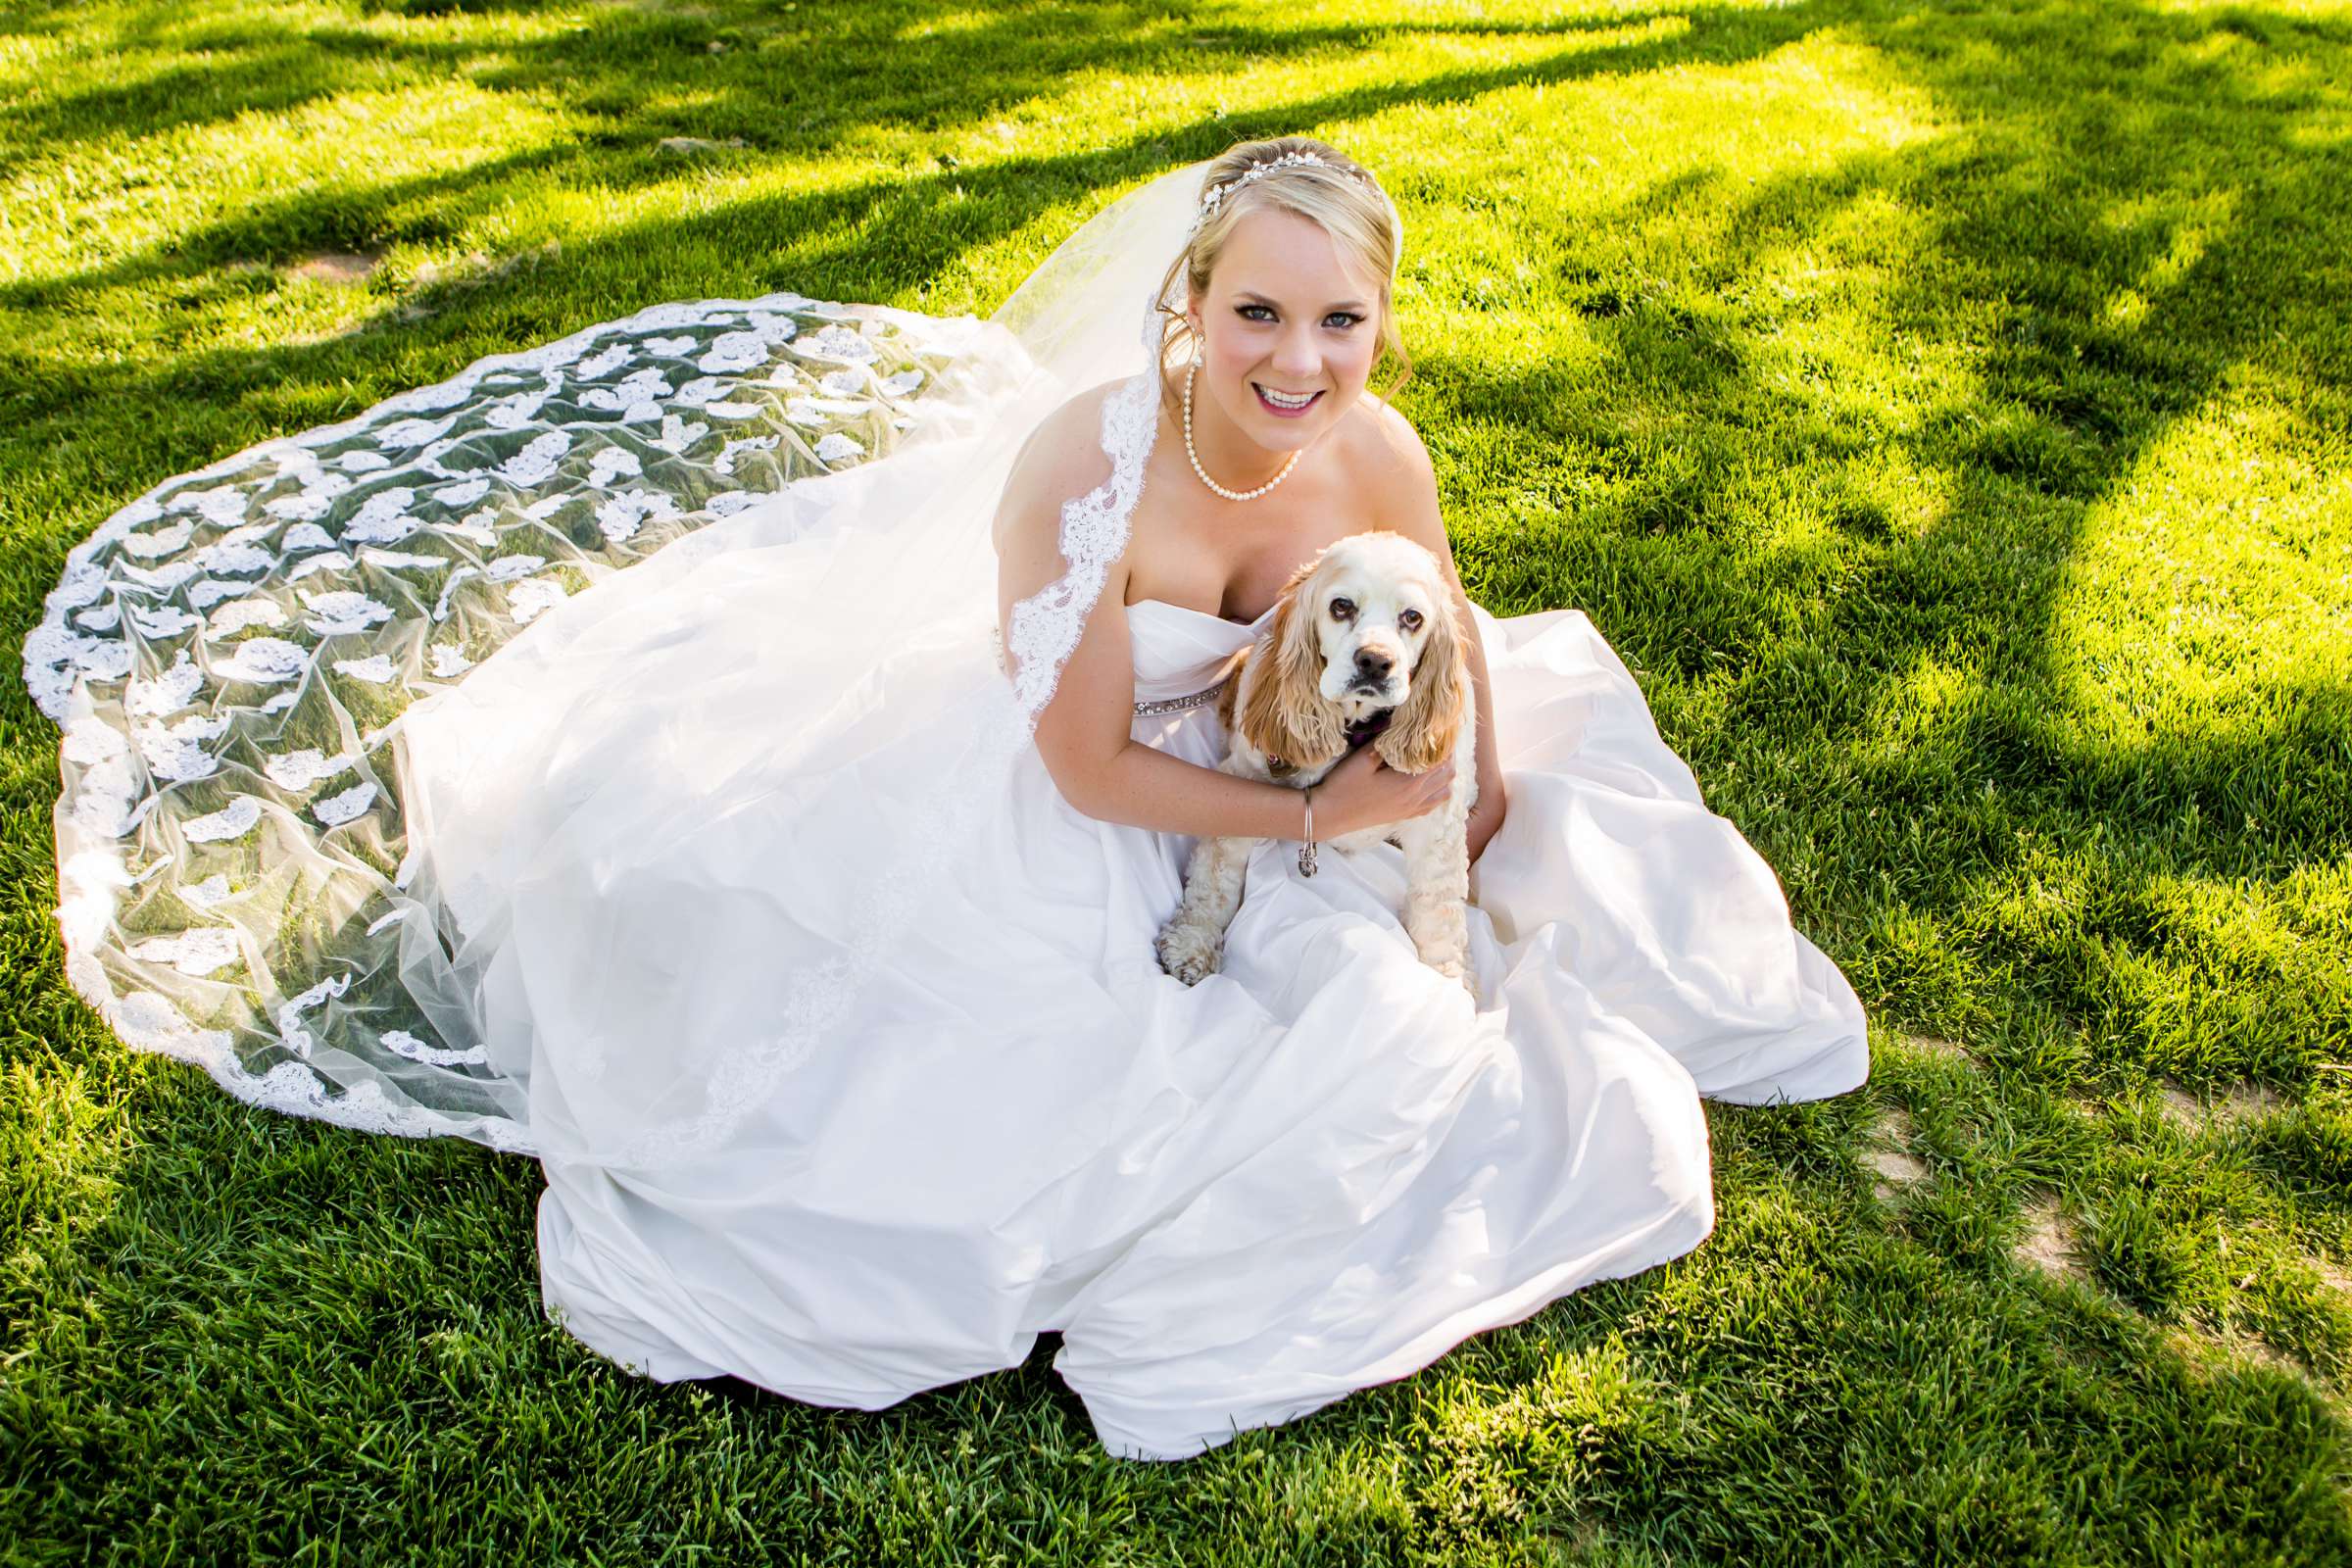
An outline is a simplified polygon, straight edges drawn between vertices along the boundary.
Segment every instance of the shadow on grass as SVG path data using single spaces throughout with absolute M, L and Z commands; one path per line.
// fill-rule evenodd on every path
M 172 62 L 141 75 L 0 111 L 0 144 L 36 145 L 198 127 L 253 112 L 282 112 L 384 79 L 418 82 L 464 74 L 485 89 L 560 97 L 597 122 L 589 140 L 605 150 L 643 155 L 662 135 L 739 136 L 755 148 L 813 153 L 869 124 L 943 129 L 974 122 L 1025 101 L 1055 97 L 1075 73 L 1198 73 L 1326 51 L 1363 50 L 1399 37 L 1562 37 L 1624 30 L 1657 20 L 1690 24 L 1690 35 L 1656 56 L 1623 55 L 1611 69 L 1639 70 L 1686 59 L 1728 61 L 1750 55 L 1755 36 L 1787 35 L 1788 17 L 1713 2 L 1519 22 L 1479 19 L 1324 24 L 1280 13 L 1236 14 L 1193 5 L 1079 4 L 1019 0 L 978 12 L 930 0 L 820 0 L 788 8 L 737 1 L 685 8 L 613 5 L 557 32 L 448 37 L 333 22 L 292 31 L 241 22 L 190 20 L 175 6 L 140 12 L 115 33 L 117 51 L 168 54 Z M 368 11 L 450 17 L 490 12 L 529 19 L 540 8 L 526 4 L 372 6 Z
M 672 120 L 664 97 L 689 85 L 663 70 L 668 44 L 705 38 L 708 19 L 614 10 L 584 34 L 526 49 L 493 80 L 514 90 L 554 91 L 599 67 L 622 100 L 607 112 L 617 123 L 601 145 L 539 149 L 447 174 L 322 194 L 309 191 L 173 237 L 169 248 L 80 271 L 0 287 L 0 305 L 35 309 L 163 277 L 195 277 L 231 261 L 286 261 L 306 251 L 443 237 L 503 201 L 502 176 L 548 169 L 606 187 L 675 177 L 679 165 L 655 148 L 663 135 L 744 136 L 771 127 L 797 89 L 846 115 L 865 76 L 923 81 L 956 107 L 1053 95 L 1074 71 L 1195 70 L 1217 58 L 1163 36 L 1132 40 L 1122 7 L 1085 9 L 1085 25 L 1042 50 L 1022 6 L 978 28 L 940 36 L 936 48 L 906 46 L 893 31 L 860 24 L 829 44 L 824 68 L 794 60 L 715 94 L 698 82 L 692 120 Z M 856 186 L 807 197 L 760 197 L 706 214 L 678 215 L 601 236 L 575 253 L 574 270 L 593 272 L 600 257 L 626 258 L 635 276 L 648 242 L 682 248 L 706 232 L 739 233 L 746 224 L 789 237 L 856 227 L 834 246 L 795 257 L 802 285 L 859 290 L 859 299 L 898 293 L 932 275 L 958 251 L 1002 237 L 1038 210 L 1221 151 L 1235 140 L 1413 105 L 1465 101 L 1500 87 L 1755 57 L 1801 35 L 1811 25 L 1800 8 L 1755 13 L 1708 7 L 1669 14 L 1689 26 L 1672 36 L 1602 47 L 1575 45 L 1544 61 L 1437 74 L 1220 116 L 1176 130 L 1054 155 L 969 168 L 894 171 Z M 1407 28 L 1238 28 L 1217 42 L 1235 63 L 1350 45 Z M 956 232 L 942 217 L 968 204 L 989 220 L 946 249 L 904 243 Z M 855 105 L 872 123 L 904 121 L 907 106 L 879 97 Z M 430 213 L 389 228 L 377 214 L 432 198 Z M 1597 21 L 1534 31 L 1574 36 L 1603 25 Z M 319 70 L 320 92 L 339 90 L 333 73 Z M 98 118 L 122 109 L 108 88 Z M 1446 26 L 1428 30 L 1469 34 L 1495 29 Z M 705 58 L 681 43 L 680 59 Z
M 2341 996 L 2258 967 L 2223 985 L 2274 1006 L 2232 1037 L 2135 1005 L 2129 970 L 2154 956 L 2200 965 L 2161 890 L 2179 878 L 2275 881 L 2348 851 L 2345 693 L 2320 684 L 2271 692 L 2233 727 L 2088 746 L 2070 723 L 2059 600 L 2087 517 L 2246 364 L 2293 370 L 2340 398 L 2346 367 L 2321 246 L 2346 253 L 2345 153 L 2300 133 L 2323 89 L 2270 85 L 2225 51 L 2290 42 L 2345 70 L 2352 34 L 2241 11 L 2201 18 L 2108 8 L 1912 19 L 1853 5 L 1695 14 L 1679 37 L 1245 112 L 1172 133 L 979 170 L 913 172 L 824 195 L 759 199 L 610 234 L 564 255 L 558 303 L 451 289 L 427 320 L 296 350 L 214 351 L 155 367 L 16 363 L 0 378 L 22 449 L 67 443 L 99 402 L 234 396 L 278 414 L 320 407 L 499 324 L 520 345 L 577 324 L 533 314 L 589 300 L 597 318 L 633 308 L 646 246 L 764 229 L 798 241 L 759 281 L 852 299 L 901 294 L 1041 209 L 1259 134 L 1535 81 L 1759 56 L 1832 21 L 1935 96 L 1968 133 L 1740 194 L 1702 171 L 1661 185 L 1598 231 L 1558 281 L 1605 345 L 1613 393 L 1523 448 L 1531 483 L 1562 441 L 1628 475 L 1616 496 L 1533 534 L 1536 553 L 1464 562 L 1497 609 L 1579 601 L 1661 690 L 1670 737 L 1788 882 L 1802 922 L 1866 981 L 1881 1011 L 1922 1026 L 1980 1004 L 1888 933 L 1903 910 L 1962 935 L 1971 964 L 2040 1008 L 1996 1066 L 2070 1086 L 2129 1065 L 2309 1085 L 2311 1042 L 2341 1023 Z M 1405 1515 L 1437 1537 L 1502 1538 L 1527 1518 L 1593 1519 L 1698 1556 L 1936 1541 L 1977 1561 L 2172 1551 L 2178 1527 L 2308 1559 L 2352 1536 L 2341 1495 L 2321 1490 L 2345 1435 L 2308 1389 L 2260 1367 L 2208 1378 L 2096 1311 L 2006 1284 L 2004 1238 L 1936 1209 L 1890 1238 L 1850 1177 L 1862 1100 L 1778 1110 L 1713 1110 L 1725 1227 L 1691 1261 L 1559 1301 L 1520 1329 L 1473 1340 L 1428 1372 L 1160 1478 L 1181 1494 L 1278 1445 L 1413 1442 Z M 172 1133 L 122 1161 L 113 1215 L 78 1243 L 101 1267 L 88 1342 L 43 1352 L 88 1379 L 82 1397 L 133 1410 L 157 1385 L 184 1389 L 192 1422 L 139 1448 L 128 1424 L 38 1442 L 87 1479 L 91 1530 L 155 1528 L 146 1496 L 106 1461 L 141 1450 L 184 1497 L 218 1483 L 206 1464 L 266 1448 L 234 1391 L 258 1375 L 305 1417 L 314 1491 L 229 1499 L 271 1531 L 376 1518 L 356 1487 L 385 1389 L 401 1389 L 453 1506 L 504 1522 L 540 1482 L 564 1485 L 587 1546 L 625 1551 L 630 1521 L 693 1514 L 720 1483 L 740 1518 L 782 1531 L 844 1521 L 860 1503 L 836 1490 L 792 1516 L 785 1500 L 917 1457 L 1085 1446 L 1083 1411 L 1049 1370 L 1051 1339 L 1018 1370 L 918 1396 L 881 1417 L 818 1411 L 738 1388 L 708 1399 L 624 1379 L 534 1319 L 527 1165 L 268 1119 L 191 1082 L 152 1100 Z M 775 125 L 756 76 L 690 121 L 661 101 L 708 40 L 741 22 L 613 11 L 592 32 L 503 66 L 518 91 L 582 76 L 614 124 L 610 145 L 518 154 L 476 171 L 348 193 L 336 217 L 298 197 L 194 233 L 183 250 L 18 287 L 16 309 L 48 308 L 163 278 L 204 287 L 224 259 L 382 242 L 374 213 L 421 202 L 450 232 L 544 159 L 608 182 L 645 174 L 644 143 L 673 130 L 717 137 Z M 1779 377 L 1778 328 L 1804 308 L 1760 286 L 1758 255 L 1817 243 L 1875 202 L 1925 217 L 1880 314 L 1967 357 L 1973 373 L 1908 422 L 1845 425 Z M 919 73 L 974 72 L 946 108 L 1050 90 L 1076 61 L 1123 70 L 1349 41 L 1348 29 L 1219 29 L 1214 42 L 1121 43 L 1141 13 L 1105 12 L 1050 70 L 1013 62 L 1043 12 L 1028 7 L 943 42 L 857 30 L 808 110 L 825 134 L 933 101 Z M 1638 1420 L 1584 1443 L 1574 1400 L 1512 1399 L 1416 1433 L 1428 1396 L 1471 1376 L 1533 1384 L 1555 1350 L 1579 1367 L 1617 1338 L 1645 1369 Z M 1424 346 L 1420 420 L 1522 421 L 1564 404 L 1555 371 L 1500 375 Z M 2082 881 L 2080 918 L 2045 929 L 1984 912 L 2041 851 L 2055 845 Z M 1678 284 L 1643 269 L 1645 234 L 1692 204 L 1730 211 L 1700 269 Z M 1878 745 L 1873 720 L 1934 661 L 1975 674 L 1903 747 Z M 2237 201 L 2192 262 L 2149 286 L 2187 197 L 2226 188 Z M 1916 526 L 1874 481 L 1888 457 L 1949 479 Z M 2343 1170 L 2343 1144 L 2314 1137 L 2278 1157 L 2312 1181 Z M 1820 482 L 1791 497 L 1742 460 L 1754 440 Z M 1047 1475 L 1063 1501 L 1116 1500 L 1108 1477 Z M 613 1433 L 646 1434 L 633 1471 L 585 1451 Z M 2106 319 L 2107 298 L 2127 285 L 2146 295 L 2135 324 Z
M 161 427 L 139 461 L 164 472 L 199 467 L 259 436 L 347 416 L 381 395 L 455 370 L 466 357 L 436 357 L 436 344 L 539 341 L 642 307 L 648 249 L 694 257 L 740 255 L 745 232 L 779 236 L 768 256 L 707 280 L 663 277 L 665 299 L 789 287 L 820 297 L 906 303 L 957 257 L 1016 233 L 1040 211 L 1221 151 L 1233 141 L 1412 105 L 1467 101 L 1499 87 L 1759 57 L 1814 25 L 1803 7 L 1757 12 L 1702 7 L 1664 13 L 1681 30 L 1618 43 L 1591 41 L 1601 20 L 1526 30 L 1566 40 L 1558 55 L 1491 70 L 1449 72 L 1205 118 L 1176 130 L 977 167 L 897 170 L 834 191 L 759 197 L 631 224 L 570 247 L 523 292 L 446 283 L 397 301 L 370 293 L 373 316 L 319 343 L 192 351 L 162 362 L 0 349 L 0 462 L 56 464 L 103 408 L 194 403 L 242 411 L 233 447 L 200 425 Z M 1205 35 L 1142 23 L 1124 8 L 1013 7 L 967 30 L 905 37 L 926 8 L 846 12 L 813 51 L 811 26 L 745 9 L 740 25 L 801 40 L 792 49 L 751 51 L 713 87 L 706 46 L 732 24 L 721 16 L 611 8 L 579 32 L 509 47 L 488 79 L 515 92 L 559 94 L 596 108 L 612 128 L 585 144 L 520 149 L 458 171 L 289 195 L 175 235 L 167 244 L 100 266 L 0 285 L 0 309 L 105 314 L 137 293 L 163 289 L 179 309 L 202 311 L 273 281 L 227 267 L 448 236 L 505 202 L 525 175 L 610 188 L 677 176 L 678 163 L 654 149 L 662 136 L 773 133 L 796 101 L 828 118 L 819 145 L 865 123 L 906 121 L 933 94 L 974 122 L 1009 103 L 1062 89 L 1071 71 L 1185 70 L 1347 46 L 1412 27 L 1224 27 Z M 325 28 L 312 37 L 303 79 L 329 93 L 345 79 L 320 62 L 346 48 L 371 57 L 407 51 L 445 73 L 468 52 L 446 44 L 366 41 Z M 58 136 L 103 128 L 149 99 L 134 87 L 102 89 L 87 112 L 57 105 L 30 133 Z M 275 50 L 283 41 L 246 31 L 224 44 Z M 1041 8 L 1071 27 L 1040 37 Z M 152 111 L 167 125 L 186 110 L 159 101 Z M 685 121 L 672 100 L 691 95 L 696 107 Z M 265 79 L 261 66 L 229 84 Z
M 2317 425 L 2351 414 L 2352 351 L 2341 313 L 2352 150 L 2307 133 L 2352 64 L 2352 29 L 2263 19 L 2048 9 L 1926 26 L 1850 17 L 1841 23 L 1970 129 L 1740 193 L 1705 170 L 1670 179 L 1595 230 L 1557 280 L 1605 347 L 1602 392 L 1564 420 L 1527 421 L 1527 412 L 1570 406 L 1554 368 L 1494 373 L 1437 351 L 1420 357 L 1424 423 L 1523 421 L 1526 481 L 1539 489 L 1563 445 L 1588 469 L 1627 474 L 1610 498 L 1526 524 L 1477 561 L 1475 582 L 1497 605 L 1587 604 L 1634 663 L 1699 715 L 1668 734 L 1786 879 L 1801 918 L 1850 969 L 1872 967 L 1875 924 L 1900 908 L 1971 937 L 1970 964 L 2042 1005 L 2039 1068 L 2066 1082 L 2116 1084 L 2118 1071 L 2171 1072 L 2197 1086 L 2250 1077 L 2304 1088 L 2352 1036 L 2352 980 L 2194 928 L 2180 905 L 2201 885 L 2267 895 L 2352 851 L 2352 688 L 2293 677 L 2235 694 L 2217 716 L 2150 711 L 2138 738 L 2096 734 L 2074 695 L 2081 654 L 2062 645 L 2062 603 L 2085 520 L 2112 504 L 2182 423 L 2209 416 L 2247 368 L 2302 389 Z M 1773 256 L 1829 248 L 1863 209 L 1917 219 L 1917 239 L 1892 267 L 1873 316 L 1970 364 L 1974 382 L 1928 393 L 1918 418 L 1832 420 L 1814 382 L 1840 368 L 1788 347 L 1783 329 L 1804 311 L 1767 286 Z M 1983 1028 L 1986 1014 L 1892 956 L 1865 996 L 1921 1027 Z M 2001 890 L 2050 870 L 2056 856 L 2076 918 L 2053 927 L 2002 907 Z M 1966 671 L 1959 691 L 1888 745 L 1880 728 L 1922 669 Z M 1687 283 L 1644 272 L 1646 233 L 1664 253 L 1692 205 L 1731 212 L 1708 243 L 1674 251 Z M 1877 474 L 1887 464 L 1942 481 L 1923 526 L 1904 526 Z M 2250 40 L 2277 37 L 2318 55 L 2308 74 L 2275 72 Z M 2186 266 L 2161 266 L 2191 220 L 2200 240 Z M 2137 319 L 2117 322 L 2108 302 L 2127 289 L 2141 298 Z M 2228 218 L 2208 222 L 2195 204 L 2219 191 Z

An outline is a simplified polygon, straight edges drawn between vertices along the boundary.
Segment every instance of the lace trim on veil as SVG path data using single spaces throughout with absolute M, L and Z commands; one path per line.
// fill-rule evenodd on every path
M 1027 720 L 1024 740 L 1056 688 L 1059 671 L 1075 648 L 1086 616 L 1099 597 L 1108 567 L 1126 549 L 1129 516 L 1140 495 L 1145 467 L 1156 433 L 1153 374 L 1149 368 L 1129 380 L 1103 402 L 1100 443 L 1113 465 L 1110 476 L 1098 489 L 1065 502 L 1061 515 L 1060 548 L 1068 568 L 1058 580 L 1013 606 L 1007 647 L 1015 662 L 1014 690 Z
M 239 1101 L 366 1132 L 466 1138 L 508 1152 L 653 1163 L 711 1147 L 835 1029 L 925 904 L 930 883 L 1005 787 L 1128 535 L 1157 425 L 1157 282 L 1193 216 L 1202 165 L 1167 172 L 1081 224 L 986 321 L 780 295 L 662 305 L 523 351 L 482 358 L 444 382 L 400 393 L 342 422 L 277 438 L 154 487 L 76 545 L 22 651 L 25 686 L 63 731 L 56 832 L 66 976 L 124 1044 L 197 1064 Z M 478 973 L 444 889 L 411 887 L 420 857 L 396 768 L 414 699 L 454 686 L 541 614 L 654 555 L 706 556 L 704 524 L 783 502 L 783 492 L 849 467 L 885 468 L 872 487 L 801 492 L 832 527 L 823 495 L 890 496 L 871 530 L 846 526 L 837 586 L 855 593 L 903 536 L 979 566 L 986 494 L 1044 408 L 1132 365 L 1139 303 L 1146 368 L 1113 384 L 1100 411 L 1106 478 L 1061 505 L 1061 574 L 1012 607 L 970 725 L 945 737 L 953 763 L 877 848 L 881 864 L 813 937 L 819 951 L 776 979 L 783 999 L 764 1040 L 715 1042 L 662 1103 L 601 1136 L 536 1113 L 520 1064 L 493 1063 Z M 958 638 L 996 620 L 994 598 L 943 567 L 916 616 L 924 633 Z M 890 461 L 920 445 L 934 455 L 905 468 Z M 941 471 L 962 480 L 922 499 Z
M 445 1049 L 388 1022 L 367 955 L 407 907 L 341 936 L 364 901 L 397 891 L 401 813 L 383 757 L 411 694 L 460 679 L 514 630 L 595 579 L 761 502 L 772 488 L 886 454 L 927 416 L 913 390 L 954 368 L 982 322 L 780 294 L 662 304 L 522 351 L 481 357 L 446 380 L 395 394 L 347 420 L 269 440 L 153 487 L 76 544 L 23 647 L 23 679 L 35 704 L 63 729 L 57 830 L 60 927 L 68 981 L 124 1044 L 197 1065 L 241 1102 L 376 1134 L 465 1137 L 504 1151 L 534 1152 L 534 1142 L 474 1041 Z M 299 951 L 273 940 L 299 922 Z

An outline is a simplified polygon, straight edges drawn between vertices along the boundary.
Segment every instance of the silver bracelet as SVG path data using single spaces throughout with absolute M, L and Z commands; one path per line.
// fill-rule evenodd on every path
M 1316 847 L 1312 825 L 1311 799 L 1311 786 L 1301 793 L 1304 809 L 1304 835 L 1298 855 L 1298 864 L 1301 875 L 1311 877 L 1317 873 Z

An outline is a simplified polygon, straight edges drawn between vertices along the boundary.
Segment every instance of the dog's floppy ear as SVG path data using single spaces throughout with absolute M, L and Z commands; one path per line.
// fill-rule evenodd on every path
M 1428 639 L 1410 676 L 1408 698 L 1374 744 L 1389 767 L 1413 774 L 1425 771 L 1450 757 L 1467 716 L 1471 693 L 1465 632 L 1452 595 L 1441 579 Z
M 1338 757 L 1345 749 L 1345 731 L 1338 707 L 1320 695 L 1321 655 L 1311 608 L 1302 608 L 1304 587 L 1320 564 L 1321 557 L 1298 567 L 1283 588 L 1269 634 L 1250 651 L 1251 674 L 1249 692 L 1240 706 L 1241 734 L 1261 752 L 1296 766 L 1317 765 Z
M 1252 644 L 1234 651 L 1221 667 L 1218 679 L 1219 688 L 1216 707 L 1219 722 L 1229 734 L 1234 730 L 1237 693 L 1242 681 L 1242 674 L 1250 655 Z

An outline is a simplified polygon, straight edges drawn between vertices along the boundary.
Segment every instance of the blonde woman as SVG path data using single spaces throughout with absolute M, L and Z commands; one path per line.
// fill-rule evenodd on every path
M 1864 1019 L 1849 987 L 1791 924 L 1777 879 L 1660 740 L 1627 669 L 1575 609 L 1497 619 L 1461 596 L 1423 442 L 1386 396 L 1403 374 L 1397 209 L 1373 172 L 1322 141 L 1283 136 L 1156 178 L 1089 220 L 986 321 L 780 297 L 666 308 L 472 370 L 331 432 L 247 456 L 243 479 L 160 487 L 78 554 L 26 664 L 68 736 L 60 841 L 74 979 L 127 1040 L 192 1057 L 255 1102 L 381 1131 L 467 1135 L 542 1160 L 539 1251 L 546 1308 L 596 1351 L 661 1380 L 732 1374 L 798 1399 L 868 1409 L 1023 1361 L 1041 1335 L 1112 1453 L 1174 1460 L 1397 1377 L 1593 1281 L 1643 1271 L 1697 1247 L 1714 1222 L 1703 1096 L 1743 1103 L 1835 1095 L 1865 1078 Z M 1398 918 L 1400 863 L 1388 846 L 1300 864 L 1310 841 L 1429 810 L 1450 779 L 1387 769 L 1366 746 L 1304 793 L 1222 773 L 1217 674 L 1264 626 L 1295 568 L 1338 537 L 1390 528 L 1434 551 L 1471 639 L 1478 720 L 1470 992 L 1419 961 Z M 1259 839 L 1217 971 L 1188 987 L 1153 957 L 1201 834 Z M 119 659 L 83 609 L 103 590 L 190 595 L 209 571 L 246 571 L 244 598 L 184 612 L 197 656 L 148 640 Z M 122 855 L 167 833 L 188 931 L 124 930 Z M 276 956 L 268 978 L 218 960 L 224 949 Z M 327 889 L 286 915 L 297 869 Z

